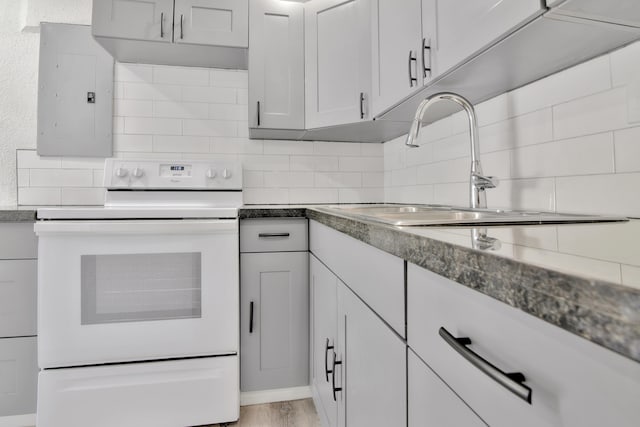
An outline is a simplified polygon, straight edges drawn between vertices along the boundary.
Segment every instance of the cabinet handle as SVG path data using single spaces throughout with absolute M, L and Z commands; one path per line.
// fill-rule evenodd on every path
M 325 363 L 325 376 L 327 383 L 329 380 L 329 374 L 333 372 L 333 369 L 330 370 L 328 367 L 328 351 L 334 349 L 334 345 L 329 345 L 329 338 L 326 338 L 325 345 L 325 352 L 324 357 Z
M 532 389 L 522 383 L 526 381 L 525 375 L 519 372 L 513 373 L 505 373 L 467 347 L 472 343 L 471 339 L 467 337 L 456 338 L 452 335 L 442 326 L 439 330 L 439 335 L 455 350 L 469 362 L 492 379 L 523 400 L 530 404 L 532 400 Z
M 184 38 L 183 33 L 183 16 L 181 13 L 180 20 L 180 39 L 182 39 Z
M 261 105 L 260 101 L 257 101 L 257 126 L 259 127 L 261 124 L 260 109 Z
M 360 118 L 363 119 L 364 119 L 365 115 L 364 104 L 365 100 L 365 96 L 364 92 L 361 92 L 360 95 Z
M 284 237 L 289 237 L 290 235 L 291 234 L 287 232 L 283 232 L 281 233 L 259 233 L 259 238 L 265 238 Z
M 336 358 L 336 354 L 337 353 L 333 352 L 333 357 L 332 378 L 332 386 L 333 400 L 337 402 L 336 392 L 340 391 L 341 392 L 342 391 L 342 387 L 335 387 L 335 379 L 336 365 L 342 365 L 342 361 L 337 361 Z
M 410 87 L 413 87 L 415 82 L 417 86 L 417 77 L 413 77 L 412 66 L 412 62 L 416 62 L 417 64 L 417 58 L 413 55 L 413 51 L 409 50 L 408 63 L 408 71 Z
M 423 38 L 422 43 L 422 55 L 423 73 L 423 77 L 426 79 L 429 74 L 430 77 L 431 73 L 431 59 L 430 62 L 429 67 L 426 66 L 426 62 L 425 51 L 428 50 L 429 52 L 429 59 L 431 54 L 431 50 L 430 45 L 427 45 L 427 41 L 426 38 Z
M 163 25 L 164 19 L 164 12 L 161 12 L 161 21 L 160 32 L 161 38 L 164 38 L 164 29 Z
M 254 325 L 254 303 L 252 300 L 250 303 L 250 310 L 249 329 L 249 333 L 253 333 Z

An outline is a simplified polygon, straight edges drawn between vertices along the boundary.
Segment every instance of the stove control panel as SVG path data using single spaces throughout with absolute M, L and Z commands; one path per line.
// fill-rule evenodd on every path
M 201 190 L 242 190 L 242 168 L 240 163 L 226 160 L 145 160 L 117 159 L 113 158 L 105 160 L 104 186 L 109 189 L 161 189 L 171 190 L 178 189 Z

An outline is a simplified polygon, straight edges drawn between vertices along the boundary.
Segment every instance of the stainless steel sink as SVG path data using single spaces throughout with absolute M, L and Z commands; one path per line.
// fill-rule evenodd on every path
M 566 214 L 547 212 L 513 211 L 463 208 L 439 205 L 351 205 L 347 206 L 331 206 L 322 209 L 339 214 L 353 216 L 366 220 L 398 226 L 432 226 L 465 225 L 473 226 L 486 225 L 507 225 L 512 224 L 523 225 L 604 222 L 627 221 L 624 217 Z

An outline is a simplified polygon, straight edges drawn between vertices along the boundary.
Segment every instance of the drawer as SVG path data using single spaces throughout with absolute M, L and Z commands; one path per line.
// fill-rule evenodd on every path
M 36 335 L 37 280 L 37 260 L 1 260 L 0 265 L 0 338 L 8 337 Z
M 34 232 L 34 223 L 28 222 L 0 222 L 0 259 L 33 259 L 37 258 L 37 238 Z
M 436 426 L 441 427 L 486 427 L 486 425 L 441 379 L 409 349 L 408 354 L 408 427 Z
M 401 259 L 315 221 L 310 221 L 310 243 L 312 253 L 320 260 L 373 310 L 401 336 L 405 337 L 405 297 L 404 260 Z
M 525 427 L 558 426 L 566 427 L 637 426 L 640 419 L 640 364 L 633 361 L 480 293 L 421 268 L 410 264 L 408 268 L 408 344 L 486 423 L 494 427 Z M 506 373 L 522 373 L 526 380 L 523 384 L 531 389 L 531 404 L 525 401 L 476 367 L 458 352 L 439 334 L 442 327 L 455 338 L 468 337 L 472 343 L 464 346 Z
M 307 226 L 308 222 L 306 218 L 262 218 L 260 219 L 250 219 L 242 220 L 240 226 L 240 248 L 241 252 L 276 252 L 299 251 L 308 251 L 308 232 Z
M 27 337 L 25 338 L 8 338 L 0 339 L 0 416 L 6 416 L 36 413 L 37 375 L 38 375 L 36 337 Z

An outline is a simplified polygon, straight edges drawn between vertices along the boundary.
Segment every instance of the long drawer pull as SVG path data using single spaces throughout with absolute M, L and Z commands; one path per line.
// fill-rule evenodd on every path
M 289 237 L 290 235 L 291 234 L 287 232 L 283 232 L 281 233 L 259 233 L 259 238 L 265 238 L 284 237 Z
M 337 357 L 335 352 L 333 352 L 333 358 L 332 379 L 332 388 L 333 400 L 337 402 L 336 392 L 340 392 L 342 391 L 342 387 L 336 387 L 335 384 L 335 379 L 336 365 L 342 365 L 342 361 L 337 361 L 336 359 Z
M 253 333 L 254 327 L 254 302 L 252 301 L 250 301 L 250 312 L 249 329 L 249 333 Z
M 505 373 L 467 347 L 472 343 L 471 339 L 467 337 L 456 338 L 452 335 L 442 326 L 439 330 L 439 335 L 455 350 L 474 366 L 514 394 L 531 405 L 532 398 L 532 392 L 531 388 L 523 384 L 526 380 L 525 375 L 519 372 L 513 373 Z
M 329 380 L 329 376 L 333 371 L 334 370 L 328 368 L 328 351 L 334 349 L 334 345 L 329 345 L 329 338 L 326 338 L 325 347 L 325 359 L 324 357 L 325 365 L 325 376 L 327 383 Z

